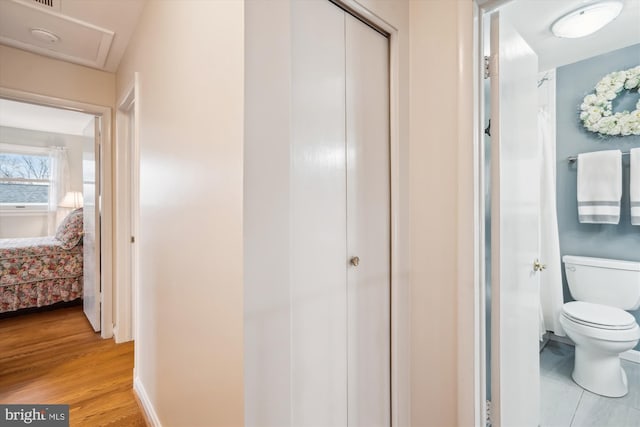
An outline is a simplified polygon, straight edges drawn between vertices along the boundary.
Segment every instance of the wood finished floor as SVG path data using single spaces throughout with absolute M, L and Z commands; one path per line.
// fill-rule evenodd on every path
M 70 426 L 91 426 L 130 427 L 146 425 L 143 415 L 136 401 L 132 388 L 133 354 L 133 343 L 116 344 L 111 339 L 103 340 L 92 329 L 82 312 L 82 306 L 77 306 L 0 320 L 0 404 L 70 404 Z

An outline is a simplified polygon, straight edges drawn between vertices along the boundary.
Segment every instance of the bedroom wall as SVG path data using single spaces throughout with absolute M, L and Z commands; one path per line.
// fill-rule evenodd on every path
M 0 216 L 0 239 L 9 238 L 32 237 L 37 237 L 46 236 L 48 233 L 48 218 L 47 214 L 37 213 L 32 213 L 24 214 L 19 215 L 9 214 L 4 214 Z
M 164 426 L 243 426 L 243 378 L 242 201 L 243 115 L 243 2 L 234 0 L 204 1 L 148 1 L 117 73 L 117 96 L 121 99 L 135 72 L 139 72 L 139 140 L 140 156 L 139 305 L 135 353 L 135 388 L 152 417 Z
M 82 146 L 84 138 L 80 136 L 6 127 L 0 126 L 0 143 L 29 146 L 43 147 L 58 146 L 67 147 L 68 153 L 71 191 L 82 191 Z M 40 214 L 30 213 L 28 214 L 3 214 L 0 223 L 0 238 L 47 236 L 48 224 L 47 214 Z

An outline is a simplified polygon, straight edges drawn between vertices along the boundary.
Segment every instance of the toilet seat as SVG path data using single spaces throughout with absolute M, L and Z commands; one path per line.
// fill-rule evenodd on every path
M 560 322 L 564 329 L 567 335 L 575 341 L 572 335 L 578 334 L 592 339 L 619 343 L 637 341 L 640 337 L 640 327 L 636 322 L 630 328 L 620 329 L 605 328 L 599 325 L 573 319 L 563 312 L 560 316 Z
M 570 321 L 588 327 L 604 330 L 630 330 L 638 327 L 634 317 L 630 313 L 618 308 L 604 305 L 578 301 L 563 304 L 563 316 Z

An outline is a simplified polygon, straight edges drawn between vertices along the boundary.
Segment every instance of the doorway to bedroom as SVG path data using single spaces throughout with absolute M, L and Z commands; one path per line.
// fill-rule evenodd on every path
M 101 247 L 102 161 L 102 116 L 92 113 L 55 107 L 3 96 L 0 100 L 0 259 L 0 318 L 74 304 L 82 304 L 85 315 L 94 331 L 102 331 L 102 337 L 109 337 L 110 328 L 104 328 L 101 306 L 102 276 Z

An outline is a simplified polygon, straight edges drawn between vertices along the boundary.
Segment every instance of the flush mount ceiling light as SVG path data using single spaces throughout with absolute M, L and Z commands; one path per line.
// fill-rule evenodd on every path
M 54 44 L 60 41 L 60 39 L 57 35 L 50 31 L 44 29 L 38 28 L 33 28 L 29 30 L 33 37 L 38 40 L 44 42 L 48 44 Z
M 551 30 L 555 36 L 563 38 L 577 38 L 586 36 L 596 32 L 611 22 L 619 15 L 623 8 L 623 2 L 620 0 L 608 0 L 590 4 L 575 10 L 561 17 L 552 24 Z

